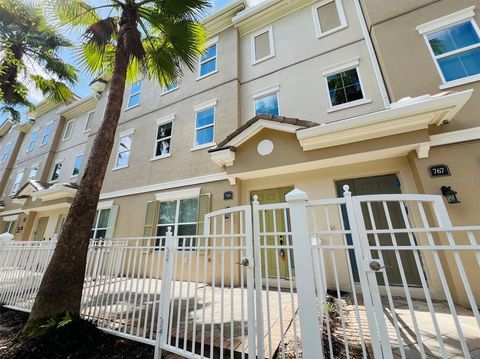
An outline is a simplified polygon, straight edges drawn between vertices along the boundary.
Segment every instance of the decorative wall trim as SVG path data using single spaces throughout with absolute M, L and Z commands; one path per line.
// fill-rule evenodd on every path
M 188 178 L 169 182 L 165 182 L 147 186 L 130 188 L 130 189 L 116 191 L 104 193 L 100 194 L 100 200 L 108 199 L 139 194 L 164 190 L 193 185 L 226 180 L 227 176 L 226 172 L 217 173 L 201 176 Z
M 156 193 L 155 196 L 156 200 L 161 202 L 164 201 L 169 201 L 183 199 L 199 197 L 201 189 L 200 187 L 194 187 L 196 188 L 192 188 L 181 190 L 165 192 Z
M 444 133 L 435 135 L 431 135 L 430 138 L 431 146 L 438 146 L 462 142 L 477 140 L 480 140 L 480 126 L 472 128 Z
M 437 30 L 450 25 L 466 20 L 472 19 L 475 15 L 474 10 L 475 6 L 472 6 L 465 9 L 456 12 L 428 22 L 420 25 L 416 27 L 416 30 L 422 35 L 432 31 Z

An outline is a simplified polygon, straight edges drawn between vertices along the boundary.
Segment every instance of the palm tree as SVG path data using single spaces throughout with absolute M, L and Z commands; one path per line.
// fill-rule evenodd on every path
M 57 102 L 69 101 L 74 96 L 66 84 L 72 84 L 77 80 L 74 67 L 64 62 L 59 56 L 59 50 L 72 45 L 67 39 L 58 33 L 57 29 L 48 23 L 41 8 L 32 3 L 26 3 L 20 0 L 0 0 L 0 95 L 1 111 L 9 112 L 14 120 L 18 120 L 20 116 L 18 109 L 19 106 L 33 107 L 27 97 L 32 86 L 39 90 L 50 100 Z
M 95 138 L 86 168 L 51 260 L 43 279 L 29 318 L 27 328 L 34 327 L 47 318 L 63 316 L 67 311 L 74 317 L 79 317 L 80 306 L 91 227 L 95 214 L 100 192 L 111 152 L 122 105 L 126 81 L 136 81 L 140 75 L 156 80 L 163 86 L 176 80 L 181 74 L 181 62 L 193 70 L 199 55 L 204 51 L 205 35 L 203 28 L 198 21 L 201 14 L 209 5 L 208 0 L 116 0 L 106 1 L 93 7 L 80 0 L 58 0 L 52 3 L 62 25 L 68 25 L 74 28 L 83 27 L 84 41 L 80 48 L 82 66 L 93 74 L 111 77 L 106 109 L 101 127 Z M 101 18 L 97 9 L 109 15 Z

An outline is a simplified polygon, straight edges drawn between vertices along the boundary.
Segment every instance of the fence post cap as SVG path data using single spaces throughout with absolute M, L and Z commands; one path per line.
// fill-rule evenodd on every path
M 303 191 L 297 188 L 295 188 L 285 196 L 285 198 L 287 202 L 302 201 L 306 201 L 309 199 L 308 198 L 307 194 Z

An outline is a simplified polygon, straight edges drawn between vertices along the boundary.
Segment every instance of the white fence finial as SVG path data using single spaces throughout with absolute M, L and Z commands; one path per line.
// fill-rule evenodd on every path
M 253 198 L 252 204 L 258 205 L 259 203 L 258 199 L 258 195 L 254 195 Z
M 169 227 L 168 225 L 166 234 L 167 236 L 171 236 L 173 235 L 172 231 L 172 227 L 170 226 Z
M 306 201 L 309 199 L 308 198 L 307 194 L 303 191 L 297 188 L 296 188 L 292 190 L 292 191 L 285 195 L 285 199 L 287 202 L 298 201 Z
M 349 190 L 349 185 L 345 184 L 343 187 L 344 193 L 343 191 L 343 195 L 344 197 L 348 196 L 351 196 L 351 192 Z

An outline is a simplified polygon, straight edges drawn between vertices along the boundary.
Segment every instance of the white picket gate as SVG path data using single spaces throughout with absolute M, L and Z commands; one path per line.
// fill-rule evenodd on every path
M 189 358 L 328 358 L 459 357 L 471 358 L 480 344 L 480 279 L 480 246 L 477 242 L 480 227 L 452 227 L 442 197 L 425 195 L 389 195 L 351 196 L 346 186 L 344 197 L 325 200 L 308 200 L 306 194 L 297 189 L 287 194 L 286 203 L 260 205 L 255 199 L 252 204 L 213 212 L 205 217 L 203 235 L 174 236 L 169 231 L 165 237 L 104 239 L 92 241 L 89 249 L 82 302 L 82 315 L 107 332 L 155 346 L 156 358 L 164 350 Z M 0 302 L 10 308 L 29 311 L 56 243 L 50 242 L 12 242 L 0 247 Z

